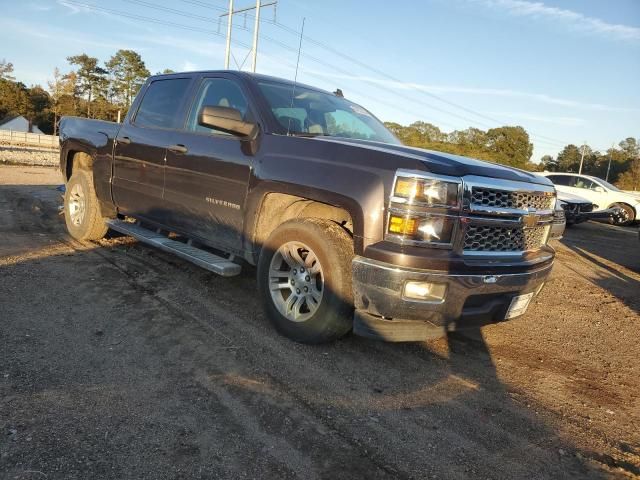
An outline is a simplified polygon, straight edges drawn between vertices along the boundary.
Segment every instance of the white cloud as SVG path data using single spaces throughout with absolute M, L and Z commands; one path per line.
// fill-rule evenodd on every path
M 543 115 L 536 115 L 527 113 L 511 112 L 493 112 L 484 112 L 490 115 L 496 116 L 500 118 L 510 118 L 518 120 L 523 120 L 541 123 L 572 127 L 581 126 L 586 123 L 584 119 L 575 117 Z
M 33 11 L 43 12 L 44 11 L 50 11 L 53 7 L 50 5 L 39 3 L 33 2 L 28 5 L 29 9 Z
M 56 27 L 38 26 L 16 19 L 10 18 L 0 18 L 0 25 L 3 32 L 14 32 L 26 36 L 49 40 L 48 44 L 79 45 L 112 49 L 131 48 L 138 50 L 143 50 L 145 49 L 133 47 L 129 44 L 123 41 L 106 41 L 94 38 L 81 34 L 70 34 L 68 30 Z
M 156 33 L 148 35 L 132 35 L 126 36 L 138 42 L 168 47 L 193 53 L 201 56 L 213 58 L 223 58 L 224 48 L 224 44 L 220 42 L 196 40 L 192 40 L 188 38 L 180 38 L 170 35 L 162 35 Z
M 198 65 L 188 60 L 185 60 L 181 68 L 182 71 L 195 71 L 199 70 Z
M 105 10 L 103 6 L 96 6 L 94 9 L 90 4 L 76 3 L 70 3 L 65 0 L 57 0 L 58 5 L 64 7 L 68 10 L 68 14 L 71 15 L 84 14 L 88 16 L 94 17 L 98 15 L 127 25 L 134 26 L 138 29 L 143 29 L 149 31 L 153 31 L 150 27 L 141 22 L 122 15 L 118 15 Z
M 92 10 L 86 6 L 68 3 L 63 0 L 58 0 L 58 4 L 68 9 L 69 10 L 69 14 L 73 15 L 81 13 L 92 13 Z M 105 12 L 100 12 L 103 13 Z
M 352 75 L 336 74 L 311 70 L 306 70 L 310 73 L 322 74 L 323 76 L 337 78 L 359 82 L 366 82 L 400 90 L 415 90 L 435 94 L 442 94 L 449 93 L 519 98 L 527 99 L 549 104 L 557 105 L 566 107 L 590 110 L 618 112 L 636 112 L 640 109 L 634 108 L 611 106 L 598 103 L 581 102 L 579 101 L 557 97 L 543 93 L 534 93 L 510 89 L 477 87 L 470 87 L 454 85 L 434 85 L 406 82 L 401 82 L 360 75 Z
M 545 19 L 561 23 L 573 30 L 614 39 L 626 41 L 640 41 L 640 28 L 621 24 L 610 23 L 598 18 L 590 17 L 576 11 L 549 6 L 541 2 L 531 2 L 523 0 L 470 0 L 475 3 L 479 3 L 487 7 L 507 11 L 510 15 L 522 17 L 530 17 L 536 19 Z

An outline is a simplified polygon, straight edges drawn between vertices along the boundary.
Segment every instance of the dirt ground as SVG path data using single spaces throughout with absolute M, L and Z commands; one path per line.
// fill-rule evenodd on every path
M 640 350 L 637 337 L 640 318 L 640 245 L 636 230 L 589 223 L 570 229 L 558 247 L 558 258 L 551 279 L 529 312 L 518 320 L 483 328 L 480 334 L 458 335 L 418 344 L 384 344 L 352 336 L 328 346 L 302 346 L 281 337 L 267 324 L 257 299 L 254 269 L 248 268 L 238 277 L 224 279 L 123 236 L 92 244 L 79 244 L 66 236 L 62 218 L 57 214 L 59 173 L 47 168 L 0 167 L 0 478 L 14 479 L 397 478 L 573 478 L 621 478 L 640 477 Z

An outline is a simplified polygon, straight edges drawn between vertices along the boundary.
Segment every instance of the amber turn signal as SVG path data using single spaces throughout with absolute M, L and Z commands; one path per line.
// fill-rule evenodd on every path
M 404 217 L 396 216 L 391 214 L 389 221 L 389 233 L 393 233 L 395 234 L 413 236 L 417 233 L 418 227 L 418 222 L 416 218 Z

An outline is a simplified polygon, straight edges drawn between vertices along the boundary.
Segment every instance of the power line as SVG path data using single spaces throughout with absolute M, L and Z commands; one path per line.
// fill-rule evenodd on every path
M 153 3 L 142 0 L 125 0 L 129 3 L 137 4 L 143 6 L 170 13 L 176 14 L 184 17 L 211 22 L 213 18 L 206 17 L 206 16 L 188 13 L 175 9 L 158 5 Z
M 157 24 L 179 28 L 196 32 L 219 36 L 224 36 L 214 31 L 182 24 L 140 15 L 133 14 L 121 11 L 93 5 L 87 4 L 73 0 L 60 0 L 61 5 L 62 4 L 79 6 L 90 10 L 114 14 L 123 17 Z
M 499 125 L 505 123 L 449 101 L 431 93 L 418 89 L 395 78 L 348 55 L 343 53 L 324 43 L 304 35 L 304 39 L 364 68 L 368 69 L 379 75 L 386 77 L 392 82 L 406 85 L 413 89 L 430 97 L 478 116 L 484 117 Z M 429 103 L 418 101 L 423 105 L 431 109 L 467 122 L 487 128 L 494 128 L 494 126 L 450 111 L 433 105 Z M 158 7 L 142 0 L 123 0 L 130 2 L 170 12 L 182 16 L 208 22 L 211 20 L 207 17 L 186 13 L 179 10 L 163 7 Z M 306 58 L 351 77 L 354 77 L 352 73 L 311 55 L 305 54 Z M 553 146 L 567 145 L 563 141 L 540 135 L 531 132 L 531 137 L 542 143 Z M 266 23 L 271 24 L 289 33 L 299 36 L 301 32 L 278 22 L 261 19 Z M 213 6 L 197 0 L 181 0 L 182 2 L 226 12 L 225 8 Z M 267 40 L 294 53 L 296 48 L 265 35 L 261 36 Z M 385 92 L 390 91 L 374 80 L 364 78 L 359 80 L 369 84 Z M 392 91 L 392 93 L 408 101 L 416 101 L 411 97 Z M 247 31 L 250 29 L 237 26 Z M 250 17 L 256 18 L 250 14 L 246 14 Z
M 493 128 L 492 125 L 482 123 L 465 116 L 455 113 L 426 102 L 417 100 L 417 102 L 432 110 L 451 116 L 472 124 L 482 125 L 486 128 Z M 386 93 L 391 93 L 412 103 L 416 103 L 416 99 L 396 91 L 390 90 L 381 85 L 377 82 L 369 79 L 362 79 L 360 80 Z M 311 55 L 305 53 L 304 57 L 319 64 L 343 74 L 347 76 L 354 76 L 351 72 Z M 211 20 L 204 16 L 188 14 L 171 8 L 162 7 L 161 9 L 177 15 L 209 22 Z M 297 53 L 297 49 L 285 43 L 266 35 L 262 34 L 260 37 L 293 53 Z M 117 11 L 102 7 L 98 7 L 72 0 L 64 0 L 62 1 L 82 6 L 86 8 L 92 8 L 113 13 Z M 148 6 L 152 8 L 157 8 L 157 7 L 142 0 L 122 0 L 124 1 Z M 186 3 L 190 3 L 204 6 L 203 3 L 196 0 L 180 0 Z M 162 22 L 160 19 L 150 19 L 155 23 Z M 214 33 L 208 30 L 197 29 L 206 33 Z M 239 44 L 247 48 L 252 48 L 247 45 Z M 178 25 L 170 21 L 173 27 Z M 292 32 L 296 32 L 294 29 L 288 29 Z M 224 36 L 216 32 L 215 34 L 219 36 Z M 136 15 L 135 18 L 139 19 L 141 17 Z M 250 30 L 246 28 L 237 27 L 246 30 Z M 305 35 L 303 38 L 308 39 Z
M 448 100 L 409 83 L 404 82 L 381 70 L 371 66 L 321 41 L 312 38 L 308 36 L 304 36 L 304 40 L 314 45 L 318 46 L 363 68 L 373 72 L 395 83 L 404 85 L 424 95 L 481 118 L 483 118 L 499 125 L 508 123 Z M 295 36 L 299 36 L 300 32 L 279 22 L 264 19 L 260 20 L 273 25 Z M 531 135 L 539 139 L 545 139 L 548 141 L 540 143 L 556 143 L 564 145 L 567 143 L 561 140 L 531 132 Z M 194 3 L 200 6 L 207 7 L 211 7 L 203 2 L 199 2 L 195 0 L 180 0 L 190 3 Z M 458 117 L 485 127 L 491 128 L 493 126 L 476 121 L 473 121 L 465 117 Z
M 211 30 L 145 16 L 128 13 L 113 9 L 88 4 L 74 0 L 62 0 L 61 4 L 70 4 L 96 11 L 101 11 L 129 18 L 182 29 L 224 37 L 221 33 Z M 416 99 L 393 90 L 386 89 L 375 80 L 359 79 L 386 93 L 391 93 L 412 103 L 419 103 L 431 109 L 463 120 L 472 124 L 480 125 L 490 128 L 494 127 L 469 118 Z M 164 11 L 185 17 L 208 22 L 212 20 L 204 16 L 187 13 L 167 7 L 159 7 L 143 0 L 123 0 L 133 3 Z M 350 77 L 355 76 L 350 72 L 311 55 L 305 54 L 305 58 Z M 263 34 L 260 37 L 296 54 L 296 49 L 285 43 Z M 553 141 L 545 140 L 539 135 L 530 135 L 539 143 L 557 147 L 555 142 L 563 146 L 570 143 L 554 139 Z M 196 0 L 181 0 L 181 1 L 199 6 L 226 11 L 226 9 L 219 8 Z M 343 55 L 332 48 L 306 36 L 302 38 L 338 54 Z M 299 35 L 297 31 L 279 23 L 265 19 L 264 21 Z M 385 102 L 377 98 L 373 99 L 361 94 L 362 97 L 369 98 L 378 103 L 381 103 L 400 111 L 400 107 Z M 234 40 L 234 44 L 250 49 L 250 45 Z M 361 62 L 356 62 L 378 72 L 378 70 Z M 414 113 L 419 119 L 424 113 L 419 114 Z M 238 26 L 238 28 L 249 31 L 249 29 Z M 439 96 L 428 94 L 439 100 Z M 305 71 L 306 75 L 317 76 Z M 401 111 L 409 111 L 403 107 Z M 447 124 L 455 129 L 455 125 Z M 326 79 L 330 77 L 320 75 Z M 346 59 L 350 57 L 345 55 Z M 438 122 L 442 124 L 447 122 Z

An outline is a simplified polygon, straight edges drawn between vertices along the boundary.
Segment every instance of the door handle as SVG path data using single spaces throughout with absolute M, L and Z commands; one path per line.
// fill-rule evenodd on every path
M 131 139 L 128 137 L 125 136 L 123 137 L 116 138 L 116 142 L 119 143 L 123 144 L 127 144 L 127 145 L 131 143 Z
M 181 144 L 175 144 L 177 145 L 172 145 L 166 148 L 170 151 L 174 153 L 181 154 L 185 154 L 188 152 L 188 148 L 185 146 Z

